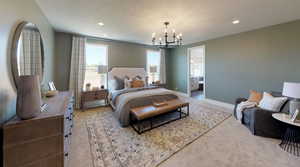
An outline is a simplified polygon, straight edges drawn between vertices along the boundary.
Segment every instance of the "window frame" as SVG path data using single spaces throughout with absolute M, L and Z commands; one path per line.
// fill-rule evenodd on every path
M 107 71 L 108 69 L 109 57 L 109 45 L 105 44 L 95 41 L 88 41 L 87 40 L 85 49 L 86 55 L 84 56 L 86 56 L 85 60 L 87 57 L 87 45 L 101 46 L 105 48 L 105 53 L 106 53 L 105 55 L 106 59 L 105 64 L 107 67 Z M 105 86 L 104 84 L 106 90 L 108 87 L 108 71 L 105 74 Z M 86 84 L 85 80 L 86 78 L 84 78 L 84 90 L 85 88 L 85 84 Z M 85 68 L 88 66 L 87 65 L 87 64 L 85 64 Z M 100 89 L 101 85 L 102 84 L 98 85 Z M 85 73 L 86 73 L 86 69 L 85 69 Z M 86 77 L 86 75 L 84 76 Z
M 158 50 L 147 50 L 146 53 L 146 70 L 148 77 L 148 83 L 152 83 L 153 80 L 150 80 L 151 75 L 150 74 L 150 64 L 147 62 L 149 62 L 148 57 L 149 54 L 152 53 L 158 53 L 159 57 L 158 72 L 157 71 L 158 79 L 159 80 L 160 80 L 160 76 L 161 60 L 161 52 Z M 156 80 L 154 79 L 154 81 L 158 81 Z

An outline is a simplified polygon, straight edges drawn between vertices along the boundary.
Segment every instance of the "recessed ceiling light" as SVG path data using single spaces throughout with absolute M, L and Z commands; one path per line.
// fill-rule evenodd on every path
M 104 26 L 104 23 L 100 22 L 97 24 L 100 26 Z
M 234 24 L 239 24 L 241 22 L 239 20 L 235 20 L 231 22 Z

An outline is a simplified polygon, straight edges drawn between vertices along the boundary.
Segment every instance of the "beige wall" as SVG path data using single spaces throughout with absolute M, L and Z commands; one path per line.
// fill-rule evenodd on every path
M 12 76 L 10 62 L 10 45 L 13 33 L 18 23 L 25 20 L 33 23 L 37 25 L 41 32 L 42 37 L 44 42 L 45 52 L 45 75 L 44 82 L 48 81 L 53 80 L 53 67 L 54 36 L 54 32 L 52 28 L 38 6 L 34 0 L 0 0 L 0 17 L 1 15 L 0 24 L 0 72 L 1 76 L 0 87 L 0 122 L 1 124 L 15 115 L 16 96 L 16 92 Z

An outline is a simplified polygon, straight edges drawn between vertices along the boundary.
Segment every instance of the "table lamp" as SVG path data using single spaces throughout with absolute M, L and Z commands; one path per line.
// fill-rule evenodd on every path
M 150 66 L 150 72 L 153 76 L 152 77 L 152 83 L 154 83 L 155 79 L 154 81 L 155 75 L 156 72 L 157 74 L 157 66 L 153 65 L 155 66 Z
M 107 73 L 107 65 L 99 65 L 98 68 L 98 72 L 97 70 L 98 74 L 105 74 Z M 101 80 L 104 80 L 104 76 L 102 75 L 101 76 Z M 101 85 L 101 89 L 104 89 L 104 85 Z
M 289 114 L 292 115 L 293 115 L 294 112 L 298 109 L 300 109 L 300 83 L 286 82 L 285 81 L 283 88 L 283 93 L 282 93 L 283 95 L 294 99 L 290 101 Z

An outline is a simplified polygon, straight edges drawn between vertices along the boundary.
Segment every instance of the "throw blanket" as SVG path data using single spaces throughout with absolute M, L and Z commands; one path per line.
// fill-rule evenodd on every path
M 130 121 L 130 109 L 135 107 L 139 107 L 153 104 L 153 102 L 160 102 L 168 100 L 176 99 L 178 98 L 173 92 L 163 88 L 156 88 L 151 87 L 153 88 L 140 88 L 124 90 L 120 90 L 120 92 L 113 92 L 111 95 L 111 104 L 115 111 L 114 113 L 115 117 L 119 120 L 120 124 L 124 127 L 129 125 Z
M 242 111 L 248 108 L 251 108 L 256 106 L 257 104 L 256 102 L 244 101 L 245 102 L 240 102 L 242 103 L 238 104 L 237 108 L 236 113 L 237 120 L 241 123 L 242 118 L 243 114 L 242 116 Z
M 133 88 L 131 88 L 119 90 L 112 92 L 110 98 L 114 106 L 116 105 L 116 101 L 117 97 L 121 96 L 120 95 L 132 92 L 142 91 L 143 90 L 147 90 L 159 88 L 160 87 L 151 86 L 149 87 Z

